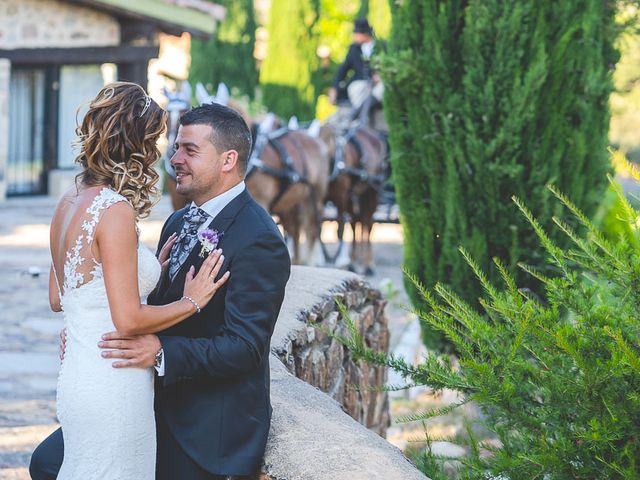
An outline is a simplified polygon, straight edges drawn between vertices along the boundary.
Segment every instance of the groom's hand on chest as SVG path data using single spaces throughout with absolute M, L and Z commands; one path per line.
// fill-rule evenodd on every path
M 118 332 L 110 332 L 102 336 L 102 340 L 97 344 L 102 350 L 102 357 L 108 359 L 113 359 L 118 360 L 112 363 L 114 368 L 149 368 L 154 366 L 156 361 L 156 355 L 162 346 L 157 336 L 152 334 L 127 337 Z

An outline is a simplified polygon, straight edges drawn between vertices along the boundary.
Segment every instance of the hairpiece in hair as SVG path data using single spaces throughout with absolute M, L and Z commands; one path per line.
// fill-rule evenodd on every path
M 146 95 L 145 104 L 139 116 L 140 117 L 144 116 L 144 115 L 148 109 L 151 103 L 151 97 L 148 95 Z
M 105 99 L 109 99 L 113 97 L 115 93 L 115 89 L 113 87 L 109 87 L 104 90 L 103 95 Z

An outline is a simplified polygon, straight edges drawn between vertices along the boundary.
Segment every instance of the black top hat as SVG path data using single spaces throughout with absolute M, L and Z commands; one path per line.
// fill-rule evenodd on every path
M 371 35 L 373 34 L 373 30 L 371 26 L 369 24 L 366 18 L 359 18 L 355 20 L 354 25 L 354 33 L 365 33 Z

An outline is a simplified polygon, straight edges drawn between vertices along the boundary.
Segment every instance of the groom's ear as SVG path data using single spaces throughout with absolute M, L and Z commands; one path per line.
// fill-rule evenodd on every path
M 222 167 L 222 172 L 231 172 L 235 169 L 238 162 L 238 152 L 235 150 L 230 150 L 223 152 L 222 157 L 223 162 Z

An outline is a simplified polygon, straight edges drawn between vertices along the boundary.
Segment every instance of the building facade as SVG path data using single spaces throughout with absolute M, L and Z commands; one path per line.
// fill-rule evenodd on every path
M 161 32 L 179 36 L 185 32 L 205 38 L 213 33 L 216 21 L 224 17 L 224 9 L 206 2 L 206 11 L 198 8 L 198 0 L 190 0 L 188 7 L 161 0 L 138 0 L 134 2 L 123 0 L 4 0 L 0 5 L 0 201 L 8 196 L 47 194 L 58 195 L 59 177 L 72 176 L 76 152 L 72 146 L 77 122 L 86 110 L 87 103 L 105 83 L 117 80 L 133 81 L 147 87 L 149 61 L 158 57 Z

